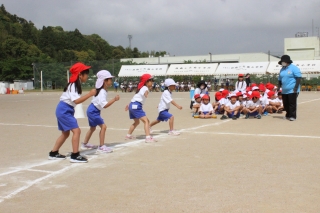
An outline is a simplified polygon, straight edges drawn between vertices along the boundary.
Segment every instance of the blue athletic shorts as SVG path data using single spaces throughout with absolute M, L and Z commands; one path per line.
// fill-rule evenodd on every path
M 130 119 L 138 119 L 142 117 L 146 116 L 146 115 L 142 108 L 142 104 L 139 102 L 131 102 L 129 105 L 129 115 Z
M 74 116 L 74 111 L 75 113 L 74 107 L 62 101 L 60 101 L 56 109 L 56 114 L 58 125 L 58 129 L 61 131 L 68 131 L 79 127 L 76 119 Z
M 234 110 L 230 115 L 228 112 L 228 117 L 231 118 L 234 116 Z M 240 112 L 239 112 L 235 115 L 238 119 L 240 116 Z
M 165 121 L 169 120 L 172 116 L 173 115 L 169 113 L 168 110 L 169 109 L 162 111 L 160 112 L 158 117 L 157 120 L 160 121 Z
M 91 103 L 88 108 L 87 110 L 87 114 L 90 128 L 91 127 L 96 127 L 96 126 L 104 124 L 104 120 L 101 117 L 101 111 L 94 106 L 95 105 Z

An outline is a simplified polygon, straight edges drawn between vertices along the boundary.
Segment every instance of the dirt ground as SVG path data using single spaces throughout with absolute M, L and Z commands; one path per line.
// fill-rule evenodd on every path
M 101 112 L 107 126 L 106 144 L 114 148 L 114 153 L 96 155 L 94 151 L 83 151 L 91 160 L 86 164 L 71 164 L 69 160 L 57 161 L 47 160 L 48 154 L 60 133 L 57 128 L 55 109 L 60 97 L 60 92 L 41 93 L 34 92 L 21 95 L 0 95 L 0 147 L 1 151 L 0 178 L 0 213 L 15 212 L 33 212 L 140 212 L 261 212 L 320 212 L 320 146 L 319 117 L 320 92 L 303 92 L 298 99 L 298 120 L 291 122 L 283 119 L 283 115 L 275 114 L 264 117 L 260 120 L 254 119 L 223 120 L 215 119 L 202 120 L 191 118 L 189 93 L 173 93 L 174 100 L 185 108 L 181 111 L 172 106 L 170 111 L 175 117 L 175 129 L 182 131 L 180 136 L 167 136 L 168 123 L 161 123 L 156 126 L 154 135 L 159 142 L 152 144 L 145 144 L 143 126 L 139 126 L 135 132 L 137 139 L 125 142 L 124 138 L 131 123 L 124 107 L 132 99 L 133 93 L 119 93 L 121 100 Z M 151 122 L 157 117 L 157 108 L 161 93 L 150 93 L 144 108 Z M 88 128 L 87 119 L 77 119 L 82 131 L 81 137 L 82 141 Z M 71 151 L 70 137 L 60 150 L 63 155 Z M 98 144 L 98 132 L 95 132 L 90 143 Z M 83 103 L 84 111 L 89 106 L 90 100 Z M 116 93 L 110 91 L 109 98 L 113 98 Z

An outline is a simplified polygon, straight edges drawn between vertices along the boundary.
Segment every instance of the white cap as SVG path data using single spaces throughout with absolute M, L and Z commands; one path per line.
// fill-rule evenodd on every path
M 249 91 L 248 94 L 251 95 L 252 95 L 252 91 Z
M 101 88 L 103 84 L 105 79 L 112 78 L 113 78 L 115 77 L 111 75 L 109 71 L 105 70 L 102 70 L 97 73 L 97 78 L 95 86 L 97 89 Z
M 253 88 L 252 86 L 252 91 L 255 90 L 259 90 L 259 87 L 255 86 Z
M 234 91 L 233 93 L 229 94 L 229 97 L 237 97 L 237 95 Z
M 166 87 L 168 87 L 172 85 L 177 85 L 175 81 L 172 79 L 166 79 L 164 83 Z
M 243 98 L 247 98 L 247 95 L 245 94 L 243 94 Z
M 222 88 L 218 90 L 221 92 L 225 90 Z

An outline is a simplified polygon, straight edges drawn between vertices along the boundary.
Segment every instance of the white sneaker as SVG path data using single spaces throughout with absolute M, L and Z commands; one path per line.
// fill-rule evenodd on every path
M 150 134 L 154 132 L 153 131 L 150 126 L 149 129 Z
M 179 132 L 172 130 L 174 131 L 170 131 L 169 130 L 168 135 L 176 136 L 180 135 L 180 132 Z
M 94 149 L 98 148 L 98 146 L 96 145 L 90 144 L 89 142 L 85 144 L 85 143 L 82 142 L 80 148 L 82 149 L 80 150 Z
M 104 145 L 100 147 L 99 146 L 96 152 L 99 153 L 109 153 L 113 152 L 113 148 L 112 150 L 111 148 L 106 146 L 107 145 Z
M 130 140 L 135 139 L 135 136 L 131 135 L 132 136 L 127 136 L 126 134 L 125 140 Z
M 150 143 L 157 142 L 157 140 L 152 137 L 150 138 L 146 138 L 145 141 L 146 143 Z

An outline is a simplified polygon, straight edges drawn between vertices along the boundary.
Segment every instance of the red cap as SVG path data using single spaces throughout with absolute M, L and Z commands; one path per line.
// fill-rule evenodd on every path
M 254 82 L 252 85 L 251 83 L 251 87 L 257 86 L 256 82 L 255 84 Z
M 228 97 L 227 96 L 229 93 L 229 91 L 225 89 L 225 90 L 222 91 L 222 98 Z
M 251 95 L 252 99 L 254 97 L 260 98 L 261 96 L 259 92 L 260 91 L 253 91 Z
M 246 90 L 246 92 L 251 91 L 251 87 L 247 87 Z
M 215 94 L 215 98 L 219 101 L 220 99 L 221 101 L 222 95 L 220 92 L 216 92 Z
M 210 100 L 210 98 L 207 94 L 203 96 L 202 99 L 203 100 Z
M 239 74 L 238 77 L 244 77 L 244 74 Z
M 142 88 L 148 80 L 154 78 L 149 74 L 144 74 L 140 77 L 140 81 L 137 88 L 138 88 L 138 90 Z
M 243 96 L 242 92 L 238 92 L 237 91 L 236 96 Z
M 269 90 L 273 90 L 274 89 L 274 85 L 270 83 L 266 85 L 266 88 Z
M 264 85 L 262 84 L 260 84 L 259 87 L 259 91 L 265 91 L 266 89 Z
M 79 74 L 83 71 L 87 70 L 91 68 L 91 66 L 84 65 L 84 64 L 79 62 L 75 64 L 70 68 L 70 73 L 72 74 L 70 78 L 69 77 L 69 82 L 72 83 L 74 83 L 78 78 Z
M 270 98 L 275 95 L 275 92 L 271 91 L 270 91 L 267 93 L 268 97 L 269 98 Z
M 194 99 L 200 98 L 200 94 L 196 94 L 195 96 L 194 94 Z

